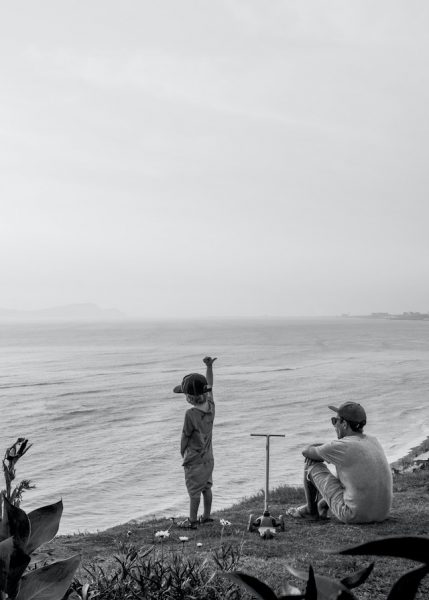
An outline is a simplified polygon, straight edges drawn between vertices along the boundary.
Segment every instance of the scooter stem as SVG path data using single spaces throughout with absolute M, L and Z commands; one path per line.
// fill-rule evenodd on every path
M 264 508 L 264 512 L 268 512 L 269 498 L 269 466 L 270 444 L 270 437 L 285 437 L 285 435 L 279 434 L 258 434 L 252 433 L 251 436 L 258 437 L 266 437 L 266 466 L 265 489 L 265 495 Z

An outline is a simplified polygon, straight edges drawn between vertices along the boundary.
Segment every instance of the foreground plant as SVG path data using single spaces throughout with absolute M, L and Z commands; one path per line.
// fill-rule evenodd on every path
M 396 557 L 403 558 L 423 563 L 420 567 L 408 571 L 404 574 L 395 582 L 390 591 L 387 600 L 414 600 L 421 581 L 429 572 L 429 538 L 417 536 L 390 536 L 355 546 L 338 552 L 343 555 L 372 555 Z
M 106 569 L 96 563 L 84 568 L 89 577 L 89 582 L 83 582 L 76 578 L 72 585 L 74 591 L 70 600 L 87 600 L 92 597 L 101 600 L 161 600 L 183 600 L 187 598 L 194 600 L 223 600 L 227 598 L 238 600 L 243 597 L 239 590 L 231 596 L 231 586 L 222 579 L 216 576 L 211 561 L 198 554 L 188 557 L 184 556 L 182 552 L 172 552 L 167 559 L 152 554 L 153 546 L 145 549 L 136 548 L 130 545 L 122 555 L 113 557 L 118 566 Z M 231 555 L 229 551 L 225 550 L 225 554 Z
M 16 506 L 20 506 L 22 499 L 22 495 L 25 490 L 33 489 L 35 486 L 31 484 L 31 481 L 24 479 L 12 489 L 12 483 L 16 477 L 16 464 L 21 457 L 23 457 L 32 445 L 28 443 L 28 439 L 24 438 L 18 438 L 16 442 L 6 450 L 3 462 L 3 470 L 5 481 L 5 489 L 1 491 L 9 501 Z
M 62 501 L 31 511 L 28 515 L 17 505 L 21 495 L 11 493 L 11 483 L 15 476 L 15 466 L 17 461 L 29 448 L 28 441 L 20 437 L 15 444 L 8 449 L 3 463 L 6 482 L 6 491 L 1 493 L 2 517 L 0 524 L 0 600 L 61 600 L 67 591 L 80 561 L 80 555 L 75 555 L 68 559 L 55 562 L 41 568 L 25 572 L 31 560 L 31 555 L 38 547 L 52 539 L 57 533 L 63 509 Z
M 308 573 L 298 570 L 286 565 L 289 572 L 295 577 L 306 581 L 306 589 L 302 592 L 297 588 L 288 584 L 284 586 L 279 597 L 267 584 L 252 576 L 241 572 L 225 573 L 222 575 L 243 586 L 253 595 L 262 600 L 296 600 L 300 599 L 311 600 L 353 600 L 356 598 L 350 590 L 362 584 L 368 577 L 372 570 L 374 565 L 372 564 L 352 575 L 339 580 L 328 577 L 315 574 L 311 564 Z

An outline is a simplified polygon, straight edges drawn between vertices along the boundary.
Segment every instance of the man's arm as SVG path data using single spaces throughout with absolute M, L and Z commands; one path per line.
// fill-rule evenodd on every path
M 206 366 L 206 377 L 208 385 L 211 388 L 213 385 L 213 364 L 216 359 L 217 361 L 217 357 L 213 358 L 206 356 L 203 360 L 203 361 Z
M 302 452 L 302 454 L 305 458 L 310 459 L 317 462 L 323 462 L 324 460 L 320 455 L 318 451 L 317 447 L 323 445 L 319 443 L 318 443 L 307 446 Z

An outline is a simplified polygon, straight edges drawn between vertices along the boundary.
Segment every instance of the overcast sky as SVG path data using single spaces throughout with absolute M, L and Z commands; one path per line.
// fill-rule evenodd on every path
M 0 27 L 0 276 L 2 308 L 35 309 L 70 303 L 92 302 L 143 317 L 361 314 L 374 311 L 429 311 L 429 5 L 428 1 L 218 0 L 25 1 L 2 3 Z

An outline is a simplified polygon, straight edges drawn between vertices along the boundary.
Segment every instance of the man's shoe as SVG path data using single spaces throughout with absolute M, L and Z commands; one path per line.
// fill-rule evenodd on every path
M 315 514 L 309 513 L 306 505 L 296 507 L 292 507 L 287 510 L 285 514 L 296 519 L 300 519 L 312 521 L 315 521 L 319 519 L 319 515 Z

